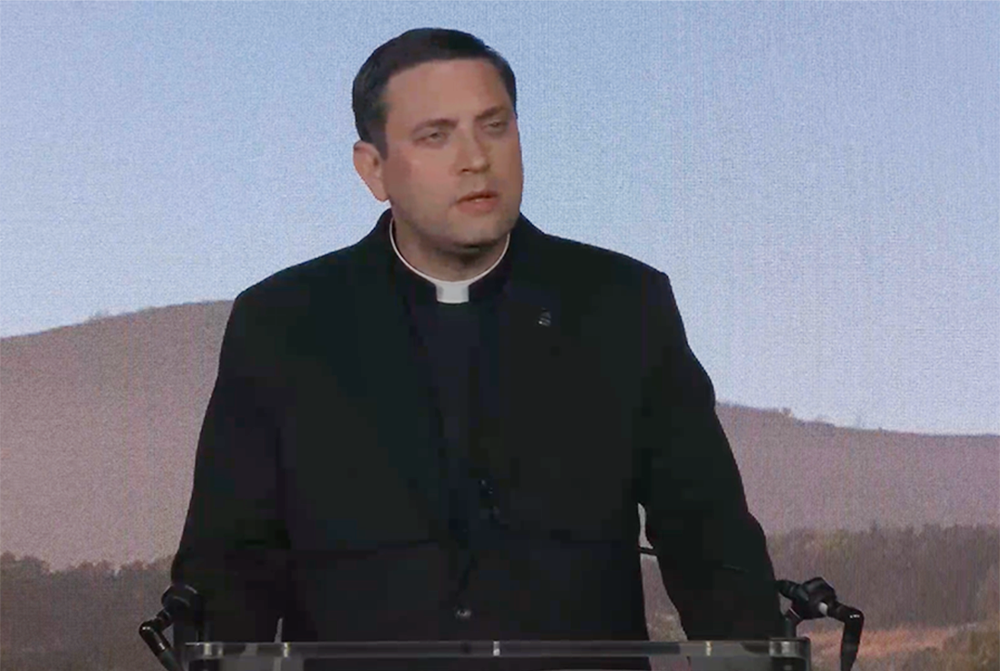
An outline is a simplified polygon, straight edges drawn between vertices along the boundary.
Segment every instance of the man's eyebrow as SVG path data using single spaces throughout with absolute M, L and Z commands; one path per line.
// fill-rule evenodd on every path
M 445 118 L 439 118 L 422 121 L 414 127 L 412 132 L 415 133 L 424 128 L 431 127 L 446 127 L 451 128 L 457 126 L 457 120 Z M 510 108 L 506 105 L 498 105 L 490 108 L 479 114 L 475 117 L 475 121 L 480 121 L 498 114 L 502 112 L 508 112 Z

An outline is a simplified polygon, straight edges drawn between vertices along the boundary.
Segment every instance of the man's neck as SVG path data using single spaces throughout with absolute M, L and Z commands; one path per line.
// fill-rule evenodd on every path
M 391 219 L 390 224 L 390 232 L 397 250 L 408 264 L 426 276 L 445 282 L 460 282 L 475 278 L 495 266 L 506 250 L 509 243 L 510 233 L 481 254 L 473 257 L 464 258 L 429 253 L 419 245 L 419 241 Z

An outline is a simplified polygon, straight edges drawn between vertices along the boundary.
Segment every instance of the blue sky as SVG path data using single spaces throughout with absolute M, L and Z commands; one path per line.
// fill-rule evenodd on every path
M 152 306 L 228 298 L 279 269 L 353 243 L 368 232 L 383 209 L 353 170 L 351 147 L 357 138 L 350 101 L 351 81 L 374 48 L 413 27 L 438 26 L 470 31 L 502 53 L 515 69 L 525 176 L 522 212 L 546 232 L 621 251 L 670 275 L 694 351 L 708 369 L 720 400 L 760 407 L 787 407 L 803 419 L 825 418 L 838 425 L 936 433 L 1000 433 L 1000 3 L 379 3 L 2 3 L 0 14 L 0 336 L 20 335 Z

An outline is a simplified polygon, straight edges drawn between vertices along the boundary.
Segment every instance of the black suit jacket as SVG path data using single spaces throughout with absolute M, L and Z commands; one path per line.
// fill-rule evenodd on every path
M 199 439 L 190 504 L 171 579 L 193 585 L 205 596 L 209 639 L 234 641 L 273 640 L 277 618 L 284 616 L 282 640 L 648 639 L 638 547 L 640 503 L 646 511 L 646 533 L 656 552 L 664 583 L 689 639 L 780 637 L 781 614 L 764 533 L 748 509 L 739 470 L 716 414 L 713 385 L 688 346 L 667 275 L 622 254 L 545 234 L 520 215 L 504 260 L 510 266 L 497 312 L 495 403 L 478 424 L 476 450 L 494 476 L 496 503 L 504 518 L 503 542 L 468 555 L 456 554 L 447 530 L 447 505 L 426 372 L 411 339 L 388 229 L 389 209 L 359 243 L 274 274 L 238 295 L 225 330 L 216 382 Z

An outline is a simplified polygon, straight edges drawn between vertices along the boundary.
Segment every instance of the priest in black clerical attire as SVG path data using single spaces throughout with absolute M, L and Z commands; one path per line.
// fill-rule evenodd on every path
M 544 233 L 520 212 L 523 178 L 513 73 L 505 60 L 470 34 L 441 29 L 411 30 L 377 48 L 354 79 L 353 104 L 361 140 L 354 147 L 355 168 L 377 199 L 391 204 L 360 242 L 276 273 L 240 293 L 226 325 L 215 383 L 197 445 L 193 491 L 171 578 L 196 588 L 204 600 L 202 637 L 216 641 L 342 641 L 513 640 L 648 640 L 638 539 L 640 504 L 666 589 L 689 639 L 764 639 L 782 634 L 778 596 L 763 529 L 748 509 L 741 477 L 715 410 L 713 385 L 689 347 L 667 275 L 623 254 Z M 446 662 L 324 662 L 322 669 L 444 669 L 649 668 L 645 658 L 570 660 L 500 658 Z

